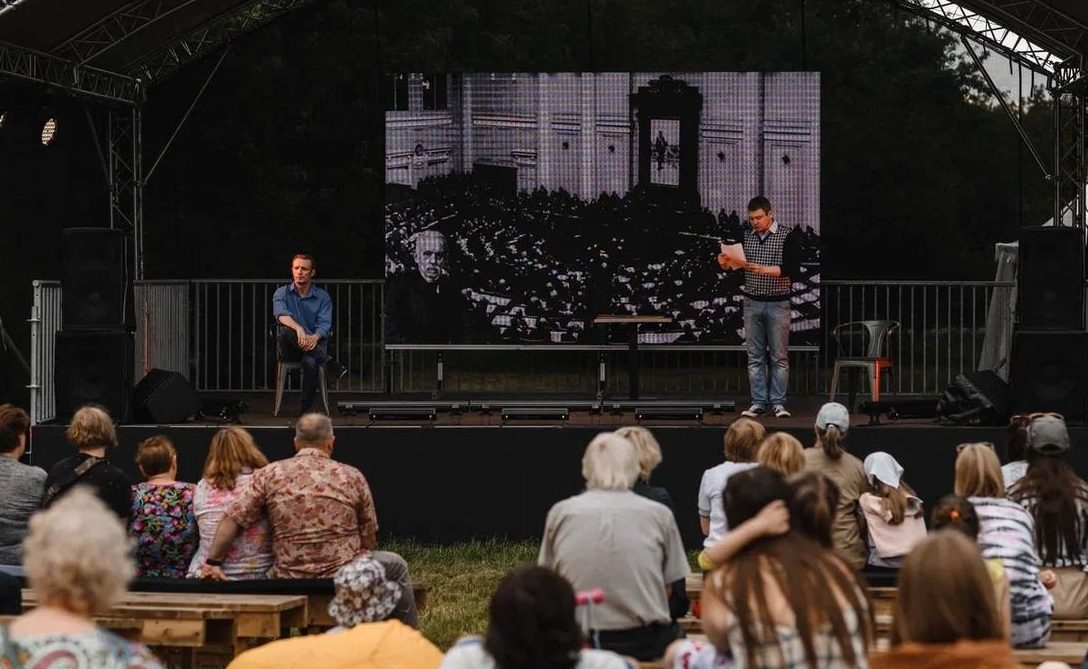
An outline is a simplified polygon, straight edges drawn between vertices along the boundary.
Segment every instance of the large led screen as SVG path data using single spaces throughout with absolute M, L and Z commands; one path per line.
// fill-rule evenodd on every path
M 761 194 L 770 200 L 776 223 L 799 234 L 803 260 L 792 282 L 791 343 L 816 343 L 819 328 L 820 88 L 819 73 L 708 72 L 704 73 L 540 73 L 398 74 L 385 80 L 385 336 L 387 345 L 494 344 L 595 344 L 627 340 L 625 328 L 592 323 L 601 315 L 661 315 L 671 322 L 640 327 L 641 343 L 735 345 L 743 342 L 743 271 L 723 272 L 716 259 L 722 244 L 741 241 L 750 199 Z

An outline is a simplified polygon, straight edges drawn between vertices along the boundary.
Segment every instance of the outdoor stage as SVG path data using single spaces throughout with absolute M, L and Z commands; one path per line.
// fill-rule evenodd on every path
M 382 537 L 414 538 L 426 542 L 452 542 L 477 537 L 539 538 L 547 511 L 557 501 L 580 491 L 582 484 L 580 460 L 585 446 L 596 433 L 636 423 L 633 413 L 593 413 L 574 411 L 566 421 L 527 420 L 503 421 L 497 408 L 492 414 L 440 415 L 437 421 L 370 421 L 367 415 L 341 416 L 333 409 L 336 437 L 334 457 L 361 469 L 369 481 L 376 501 Z M 952 489 L 955 446 L 965 441 L 1003 441 L 1003 428 L 967 428 L 938 425 L 930 420 L 907 420 L 870 426 L 866 415 L 854 414 L 847 448 L 860 458 L 877 449 L 892 453 L 906 469 L 906 479 L 930 507 Z M 691 420 L 643 421 L 661 443 L 664 461 L 654 473 L 653 482 L 666 487 L 672 495 L 686 545 L 693 549 L 701 544 L 695 503 L 702 471 L 721 461 L 723 428 L 740 414 L 726 412 L 719 414 L 707 413 L 700 423 Z M 132 460 L 136 444 L 151 435 L 165 433 L 175 442 L 179 455 L 179 479 L 198 481 L 211 436 L 219 426 L 208 421 L 180 425 L 127 425 L 119 428 L 120 447 L 113 459 L 117 465 L 134 472 Z M 248 413 L 241 418 L 270 460 L 292 455 L 292 418 Z M 64 425 L 43 425 L 34 427 L 31 462 L 46 469 L 72 451 L 64 439 Z M 812 398 L 790 419 L 762 418 L 769 431 L 789 431 L 807 446 L 812 444 L 816 400 Z M 1083 476 L 1088 470 L 1088 452 L 1075 446 L 1088 443 L 1088 426 L 1071 428 L 1073 465 Z

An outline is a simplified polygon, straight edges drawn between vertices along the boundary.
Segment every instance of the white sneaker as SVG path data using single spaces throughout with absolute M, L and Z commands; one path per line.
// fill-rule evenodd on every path
M 741 412 L 741 415 L 745 417 L 754 418 L 762 415 L 766 412 L 763 406 L 758 404 L 752 404 L 748 409 Z
M 782 405 L 775 405 L 773 409 L 774 416 L 777 418 L 784 418 L 791 417 L 791 413 Z

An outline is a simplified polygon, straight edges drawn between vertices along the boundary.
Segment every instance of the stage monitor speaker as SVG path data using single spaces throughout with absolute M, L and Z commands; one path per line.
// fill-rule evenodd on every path
M 63 326 L 65 330 L 95 330 L 120 329 L 133 322 L 130 284 L 126 279 L 126 236 L 122 231 L 108 228 L 70 228 L 62 231 L 62 292 Z
M 55 364 L 55 379 L 56 411 L 58 418 L 67 420 L 82 405 L 93 403 L 104 406 L 116 422 L 123 423 L 131 420 L 134 358 L 134 339 L 131 333 L 119 330 L 109 331 L 61 331 L 56 333 Z
M 942 397 L 933 404 L 936 415 L 940 420 L 960 425 L 980 426 L 985 425 L 1006 425 L 1011 413 L 1013 401 L 1012 391 L 1007 383 L 993 371 L 985 370 L 959 374 L 950 383 Z
M 1018 412 L 1052 411 L 1061 413 L 1069 420 L 1083 420 L 1085 416 L 1088 382 L 1088 332 L 1023 332 L 1015 333 L 1013 344 L 1011 379 L 1014 393 L 1014 407 Z
M 158 424 L 167 424 L 180 423 L 200 413 L 201 407 L 196 391 L 185 377 L 177 372 L 158 369 L 152 369 L 136 386 L 133 393 L 136 421 L 147 421 Z
M 1068 331 L 1084 329 L 1084 282 L 1085 240 L 1083 231 L 1069 227 L 1035 227 L 1022 229 L 1019 242 L 1018 272 L 1019 276 L 1019 326 L 1025 330 L 1051 330 Z

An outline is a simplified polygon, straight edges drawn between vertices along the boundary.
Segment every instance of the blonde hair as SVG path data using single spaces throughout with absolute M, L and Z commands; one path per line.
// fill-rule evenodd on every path
M 296 424 L 295 440 L 301 443 L 309 445 L 322 445 L 333 436 L 333 428 L 331 419 L 326 415 L 318 413 L 308 413 L 300 417 Z
M 111 418 L 103 408 L 95 405 L 85 405 L 76 411 L 65 433 L 66 439 L 79 450 L 102 447 L 112 447 L 117 445 L 117 434 Z
M 24 567 L 31 588 L 35 591 L 39 603 L 50 603 L 75 613 L 107 610 L 125 591 L 136 570 L 131 556 L 132 542 L 117 516 L 85 486 L 77 486 L 46 509 L 37 513 L 29 520 L 29 532 L 23 543 Z
M 765 428 L 761 423 L 743 416 L 730 424 L 725 433 L 723 439 L 725 457 L 731 461 L 741 463 L 754 461 L 758 447 L 765 435 Z
M 757 463 L 779 472 L 784 476 L 788 477 L 800 471 L 805 466 L 805 459 L 802 445 L 797 439 L 785 432 L 776 432 L 766 437 L 759 446 L 756 456 Z
M 898 579 L 898 594 L 894 603 L 891 642 L 893 646 L 905 643 L 953 643 L 963 639 L 981 640 L 1002 639 L 1004 635 L 998 611 L 993 583 L 976 544 L 962 533 L 952 529 L 942 529 L 933 533 L 914 547 L 903 562 Z
M 639 467 L 637 449 L 629 440 L 614 433 L 600 433 L 587 446 L 582 462 L 582 474 L 589 489 L 626 491 L 633 486 L 639 475 Z
M 243 428 L 236 426 L 229 426 L 221 429 L 213 435 L 202 475 L 214 488 L 221 490 L 232 490 L 235 486 L 238 477 L 245 468 L 256 470 L 268 464 L 268 459 L 259 449 L 250 433 Z
M 652 471 L 661 463 L 663 459 L 659 443 L 649 430 L 640 426 L 628 426 L 616 430 L 616 434 L 629 440 L 636 448 L 641 479 L 648 482 Z
M 138 445 L 134 460 L 145 477 L 150 477 L 168 472 L 177 462 L 177 453 L 170 439 L 164 435 L 155 435 L 143 441 Z
M 999 460 L 993 448 L 984 443 L 968 443 L 962 445 L 955 461 L 954 493 L 964 497 L 977 497 L 1002 498 L 1006 497 L 1003 477 Z

